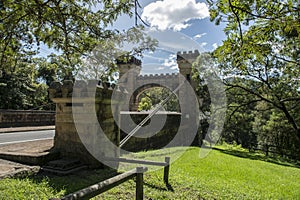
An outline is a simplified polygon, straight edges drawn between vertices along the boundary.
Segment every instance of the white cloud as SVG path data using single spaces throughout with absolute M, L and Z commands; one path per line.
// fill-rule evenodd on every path
M 142 14 L 142 18 L 151 24 L 151 26 L 156 27 L 160 30 L 172 29 L 175 31 L 179 31 L 190 26 L 187 22 L 193 19 L 201 19 L 209 17 L 209 11 L 208 6 L 204 3 L 198 3 L 194 0 L 164 0 L 162 1 L 158 1 L 151 3 L 145 7 Z
M 175 30 L 173 31 L 179 31 L 188 27 L 192 25 L 190 24 L 183 24 L 182 23 L 174 25 L 173 29 Z
M 158 71 L 166 69 L 165 68 L 161 66 L 159 67 L 158 67 L 154 70 L 158 70 Z
M 214 50 L 218 48 L 218 44 L 217 43 L 213 43 L 215 44 L 212 44 L 213 50 Z
M 175 65 L 170 68 L 172 70 L 178 70 L 178 65 Z
M 173 70 L 173 69 L 177 69 L 178 67 L 177 62 L 176 60 L 177 56 L 176 54 L 172 54 L 168 57 L 170 58 L 165 59 L 163 65 L 163 66 L 168 67 Z
M 202 42 L 200 45 L 202 46 L 200 47 L 204 47 L 208 44 L 206 42 Z
M 199 39 L 204 36 L 208 34 L 206 33 L 200 33 L 202 34 L 198 34 L 193 37 L 193 38 L 197 40 L 198 39 Z

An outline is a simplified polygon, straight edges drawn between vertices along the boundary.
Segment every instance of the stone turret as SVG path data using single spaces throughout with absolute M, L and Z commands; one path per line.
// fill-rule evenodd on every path
M 133 69 L 134 69 L 137 74 L 140 74 L 141 68 L 141 60 L 138 59 L 133 56 L 130 56 L 126 57 L 121 57 L 117 59 L 117 64 L 119 68 L 120 77 L 121 77 L 130 70 Z
M 194 62 L 195 62 L 197 58 L 200 54 L 198 50 L 193 51 L 195 52 L 191 51 L 187 52 L 186 51 L 180 52 L 177 53 L 177 62 L 179 69 L 179 73 L 185 77 L 191 84 L 194 89 L 196 85 L 192 79 L 192 66 Z
M 193 51 L 195 52 L 191 51 L 187 52 L 186 51 L 180 52 L 177 53 L 177 62 L 179 69 L 180 74 L 187 78 L 186 79 L 190 80 L 192 75 L 192 65 L 195 61 L 199 55 L 200 55 L 198 50 Z
M 133 56 L 128 56 L 126 57 L 122 57 L 118 59 L 117 58 L 117 63 L 119 70 L 119 78 L 118 85 L 119 85 L 126 88 L 130 94 L 133 93 L 137 84 L 137 79 L 140 74 L 141 70 L 141 60 L 138 59 Z M 129 100 L 130 102 L 129 110 L 132 110 L 132 108 L 134 104 L 133 100 Z M 127 110 L 127 108 L 123 108 L 126 110 Z
M 195 131 L 198 127 L 198 121 L 199 123 L 198 116 L 199 116 L 198 111 L 198 101 L 195 95 L 195 90 L 197 83 L 192 79 L 193 75 L 192 67 L 197 58 L 200 54 L 198 50 L 193 51 L 195 52 L 191 51 L 187 52 L 186 51 L 180 52 L 177 53 L 177 62 L 179 69 L 179 73 L 183 76 L 179 76 L 179 83 L 182 83 L 185 79 L 191 84 L 186 84 L 182 86 L 183 87 L 179 90 L 179 94 L 178 97 L 182 107 L 186 109 L 181 109 L 182 119 L 182 129 L 185 131 L 182 131 L 186 133 Z

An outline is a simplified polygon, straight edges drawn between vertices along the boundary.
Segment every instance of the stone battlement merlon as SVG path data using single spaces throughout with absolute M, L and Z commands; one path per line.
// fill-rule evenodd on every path
M 189 51 L 177 52 L 177 61 L 188 60 L 195 60 L 200 54 L 198 50 L 194 50 L 196 51 Z
M 168 74 L 153 74 L 155 75 L 151 74 L 140 75 L 136 78 L 139 80 L 143 80 L 154 79 L 163 78 L 163 79 L 167 78 L 171 79 L 179 77 L 178 76 L 178 74 L 176 73 L 171 73 L 173 74 L 166 73 Z
M 104 93 L 102 94 L 111 93 L 116 87 L 116 91 L 125 94 L 129 93 L 128 92 L 125 88 L 120 86 L 116 84 L 112 84 L 107 82 L 102 82 L 98 80 L 90 80 L 86 81 L 82 80 L 76 80 L 75 83 L 70 80 L 66 80 L 62 82 L 55 81 L 57 82 L 52 82 L 48 90 L 50 99 L 59 98 L 71 98 L 74 94 L 74 97 L 90 97 L 96 95 L 91 93 L 94 91 L 95 93 L 95 87 L 96 89 L 96 93 L 99 94 Z

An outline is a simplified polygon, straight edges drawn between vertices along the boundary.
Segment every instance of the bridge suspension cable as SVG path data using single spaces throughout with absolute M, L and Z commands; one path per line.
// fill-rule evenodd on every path
M 120 148 L 138 131 L 146 122 L 162 108 L 170 99 L 183 85 L 186 81 L 187 80 L 184 80 L 168 97 L 158 104 L 152 112 L 141 122 L 128 134 L 126 136 L 120 143 Z

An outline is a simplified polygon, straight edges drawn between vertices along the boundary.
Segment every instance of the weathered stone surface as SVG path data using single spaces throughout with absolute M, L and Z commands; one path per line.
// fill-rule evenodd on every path
M 87 83 L 82 81 L 75 81 L 74 86 L 72 81 L 66 81 L 62 84 L 57 82 L 52 84 L 49 90 L 50 97 L 56 104 L 56 131 L 54 145 L 54 149 L 58 150 L 64 156 L 75 157 L 87 164 L 93 164 L 97 163 L 93 157 L 86 149 L 85 145 L 87 145 L 103 156 L 120 155 L 117 149 L 111 149 L 108 144 L 103 142 L 105 137 L 101 136 L 102 130 L 108 139 L 119 147 L 120 137 L 120 131 L 113 117 L 113 112 L 118 116 L 122 108 L 128 109 L 123 106 L 122 100 L 128 100 L 130 105 L 128 110 L 137 110 L 138 95 L 146 89 L 153 87 L 162 86 L 173 90 L 184 81 L 180 79 L 186 79 L 191 83 L 190 77 L 192 77 L 191 67 L 193 62 L 199 54 L 197 51 L 193 52 L 188 52 L 178 53 L 177 59 L 181 75 L 175 74 L 140 76 L 141 66 L 141 62 L 134 58 L 118 61 L 121 78 L 118 85 L 101 82 L 97 80 L 89 80 Z M 147 139 L 139 138 L 132 138 L 125 148 L 137 150 L 162 147 L 167 144 L 173 138 L 177 131 L 175 125 L 179 125 L 178 116 L 169 119 L 166 124 L 169 128 L 160 132 L 153 137 Z M 111 100 L 114 87 L 119 94 L 119 99 Z M 184 90 L 175 94 L 180 98 L 185 98 L 183 94 Z M 81 136 L 88 144 L 84 145 L 77 133 L 80 132 Z M 112 104 L 116 108 L 112 112 Z M 128 127 L 128 124 L 123 125 Z
M 148 138 L 142 138 L 134 137 L 134 136 L 128 140 L 128 141 L 122 148 L 128 151 L 134 151 L 134 152 L 153 149 L 158 149 L 162 148 L 168 144 L 175 136 L 177 134 L 179 125 L 181 120 L 181 115 L 179 114 L 168 114 L 166 120 L 166 122 L 163 127 L 159 132 L 152 136 Z M 138 114 L 130 114 L 130 115 L 135 123 L 137 124 L 143 120 L 147 115 L 147 114 L 140 113 Z M 129 126 L 133 129 L 136 125 L 132 124 L 128 124 L 127 120 L 126 122 L 121 120 L 121 127 Z M 124 133 L 121 129 L 121 140 L 128 134 Z M 142 131 L 138 131 L 135 135 L 140 135 Z M 125 116 L 126 114 L 122 114 L 121 119 L 126 117 Z M 146 134 L 148 133 L 144 133 L 142 134 Z
M 54 125 L 55 123 L 55 112 L 47 111 L 38 111 L 8 110 L 0 110 L 0 127 L 3 128 L 8 127 L 35 126 L 39 126 Z
M 57 82 L 52 82 L 50 85 L 49 90 L 48 88 L 49 93 L 49 97 L 50 99 L 55 98 L 58 96 L 59 96 L 63 95 L 61 93 L 62 84 L 60 82 L 56 81 Z
M 89 83 L 75 81 L 74 88 L 76 89 L 70 89 L 71 83 L 66 81 L 61 87 L 66 89 L 60 94 L 53 94 L 53 101 L 56 102 L 57 107 L 56 112 L 56 131 L 54 141 L 54 150 L 60 152 L 63 157 L 70 157 L 77 158 L 85 164 L 92 166 L 99 166 L 100 163 L 89 153 L 85 145 L 105 156 L 119 155 L 116 149 L 112 150 L 108 144 L 103 143 L 104 136 L 100 133 L 103 132 L 109 140 L 117 146 L 119 145 L 119 128 L 114 122 L 111 106 L 111 100 L 112 88 L 117 86 L 107 84 L 103 84 L 103 86 L 99 86 L 99 81 L 93 80 L 87 82 Z M 102 95 L 100 95 L 95 98 L 95 91 Z M 72 92 L 76 93 L 72 100 Z M 84 138 L 84 143 L 80 140 Z M 63 86 L 66 82 L 67 86 Z M 121 102 L 113 102 L 117 104 Z M 80 133 L 80 138 L 78 134 L 78 133 Z

